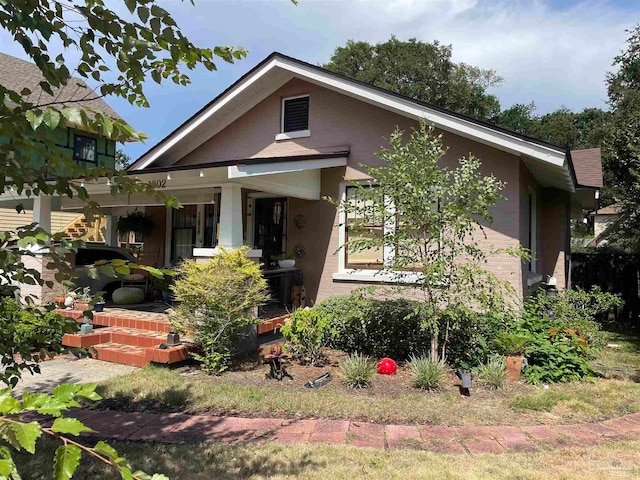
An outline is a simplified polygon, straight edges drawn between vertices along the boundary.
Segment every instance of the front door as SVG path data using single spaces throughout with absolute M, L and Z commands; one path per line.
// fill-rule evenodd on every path
M 185 258 L 191 258 L 193 254 L 193 250 L 196 240 L 197 214 L 197 205 L 186 205 L 181 208 L 173 211 L 172 222 L 172 240 L 171 261 L 175 262 Z
M 273 257 L 277 256 L 286 251 L 286 220 L 287 202 L 286 198 L 256 198 L 255 203 L 254 244 L 255 248 L 262 249 L 262 261 L 267 265 L 274 263 Z

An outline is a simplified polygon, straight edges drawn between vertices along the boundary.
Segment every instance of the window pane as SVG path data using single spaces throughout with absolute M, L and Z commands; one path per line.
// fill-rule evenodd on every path
M 96 156 L 97 141 L 93 138 L 76 135 L 74 142 L 74 159 L 77 160 L 91 162 L 96 162 Z
M 382 241 L 384 234 L 383 224 L 379 223 L 374 223 L 370 225 L 366 225 L 358 224 L 357 227 L 353 225 L 359 220 L 357 212 L 348 212 L 346 222 L 346 241 L 351 242 L 361 240 L 373 240 Z M 382 267 L 383 263 L 383 247 L 380 245 L 363 250 L 357 251 L 350 249 L 346 252 L 346 266 L 349 268 L 361 268 L 378 269 Z M 346 191 L 348 202 L 360 208 L 366 208 L 368 201 L 357 198 L 358 189 L 354 187 L 348 187 Z

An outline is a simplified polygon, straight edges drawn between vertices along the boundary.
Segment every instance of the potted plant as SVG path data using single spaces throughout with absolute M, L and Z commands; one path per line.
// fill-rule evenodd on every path
M 104 310 L 105 303 L 104 296 L 104 292 L 99 292 L 96 296 L 95 298 L 94 309 L 95 312 L 103 312 Z
M 294 268 L 296 261 L 296 257 L 295 253 L 285 254 L 284 252 L 283 254 L 272 257 L 273 260 L 277 260 L 279 268 Z
M 531 336 L 523 332 L 505 331 L 498 333 L 494 341 L 497 348 L 506 356 L 507 372 L 506 376 L 507 381 L 516 382 L 519 380 L 523 361 L 524 359 L 523 354 L 531 340 Z
M 61 309 L 65 308 L 65 302 L 67 298 L 69 298 L 72 291 L 70 288 L 64 285 L 60 285 L 59 290 L 50 293 L 48 297 L 48 302 L 53 303 L 56 307 Z
M 85 288 L 80 288 L 75 291 L 75 299 L 74 306 L 76 310 L 84 311 L 89 310 L 92 299 L 93 298 L 90 292 L 90 287 L 83 287 Z

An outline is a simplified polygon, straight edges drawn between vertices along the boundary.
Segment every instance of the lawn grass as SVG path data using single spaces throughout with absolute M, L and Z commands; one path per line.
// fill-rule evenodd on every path
M 361 478 L 377 480 L 416 478 L 433 479 L 540 479 L 633 478 L 640 473 L 640 442 L 623 442 L 592 448 L 578 448 L 552 452 L 469 455 L 438 454 L 424 451 L 400 450 L 391 452 L 342 446 L 254 444 L 247 446 L 228 446 L 207 444 L 185 445 L 171 445 L 112 442 L 119 453 L 125 455 L 133 467 L 151 473 L 162 473 L 173 479 L 187 480 L 232 479 L 288 479 L 299 478 L 319 480 L 327 479 L 331 480 Z M 19 452 L 15 458 L 22 471 L 24 480 L 51 479 L 53 453 L 58 443 L 49 439 L 40 439 L 35 456 Z M 120 478 L 111 468 L 92 459 L 84 459 L 74 478 L 78 480 Z
M 240 383 L 237 376 L 210 377 L 203 374 L 183 376 L 184 370 L 149 367 L 123 376 L 113 378 L 102 383 L 98 390 L 107 400 L 103 403 L 103 407 L 135 411 L 203 413 L 218 415 L 264 416 L 288 418 L 331 418 L 370 421 L 377 423 L 465 425 L 515 425 L 572 423 L 601 420 L 640 411 L 640 384 L 623 380 L 596 379 L 592 382 L 581 382 L 553 385 L 546 389 L 541 386 L 518 384 L 496 391 L 490 391 L 479 387 L 472 389 L 470 397 L 461 396 L 457 389 L 452 388 L 439 392 L 424 392 L 410 388 L 394 393 L 377 393 L 375 388 L 356 391 L 335 385 L 316 390 L 302 388 L 302 382 L 282 383 L 275 380 L 268 384 L 250 385 Z

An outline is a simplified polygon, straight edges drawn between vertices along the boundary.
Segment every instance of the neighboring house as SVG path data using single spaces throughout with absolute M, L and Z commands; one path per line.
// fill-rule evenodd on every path
M 104 100 L 98 98 L 87 86 L 82 79 L 72 78 L 65 88 L 54 91 L 54 97 L 43 91 L 39 85 L 43 78 L 39 69 L 35 64 L 0 52 L 0 85 L 12 90 L 20 92 L 25 88 L 31 91 L 27 99 L 37 104 L 44 104 L 52 101 L 65 102 L 73 106 L 79 105 L 104 112 L 111 117 L 121 118 Z M 55 132 L 56 143 L 55 148 L 64 155 L 81 165 L 92 167 L 100 167 L 115 168 L 115 141 L 62 124 Z M 69 238 L 84 238 L 89 241 L 104 241 L 99 223 L 89 226 L 84 217 L 76 212 L 57 211 L 51 215 L 50 225 L 42 225 L 54 233 L 65 232 Z M 7 231 L 32 223 L 33 209 L 28 209 L 19 214 L 12 208 L 0 208 L 0 231 Z M 35 152 L 19 152 L 20 159 L 38 166 L 45 161 Z M 12 140 L 0 137 L 0 144 Z M 75 103 L 81 99 L 82 103 Z
M 597 210 L 590 215 L 593 217 L 594 233 L 594 239 L 587 245 L 594 247 L 605 245 L 608 242 L 607 237 L 610 232 L 610 228 L 619 217 L 622 211 L 622 206 L 615 204 Z
M 582 171 L 572 160 L 577 153 L 341 76 L 300 60 L 273 53 L 132 164 L 129 173 L 178 198 L 185 207 L 178 210 L 166 209 L 155 197 L 139 194 L 112 196 L 105 181 L 90 187 L 90 195 L 113 217 L 126 210 L 141 209 L 154 218 L 157 232 L 144 243 L 164 265 L 185 257 L 209 258 L 221 247 L 233 248 L 250 245 L 250 256 L 269 264 L 273 255 L 305 250 L 295 265 L 304 279 L 308 304 L 334 294 L 345 293 L 362 286 L 393 280 L 378 274 L 383 257 L 375 251 L 352 255 L 338 248 L 349 236 L 349 224 L 323 196 L 349 199 L 351 183 L 365 178 L 361 164 L 380 164 L 375 154 L 396 127 L 409 131 L 422 118 L 433 124 L 449 149 L 443 160 L 450 165 L 471 152 L 482 160 L 482 170 L 506 182 L 505 200 L 494 208 L 494 223 L 485 228 L 487 238 L 480 241 L 483 248 L 524 246 L 534 253 L 530 263 L 504 255 L 492 257 L 487 268 L 513 285 L 520 296 L 524 296 L 529 287 L 548 275 L 556 277 L 559 288 L 566 287 L 570 237 L 569 222 L 571 211 L 595 207 L 595 194 L 600 186 L 580 182 Z M 82 208 L 80 200 L 62 198 L 61 205 L 67 210 Z M 289 273 L 288 269 L 265 270 L 267 276 Z
M 60 103 L 60 108 L 67 106 L 79 106 L 101 111 L 113 118 L 121 118 L 105 101 L 101 99 L 79 78 L 72 78 L 64 88 L 54 90 L 54 97 L 43 91 L 39 85 L 43 78 L 39 69 L 35 64 L 0 52 L 0 85 L 14 91 L 21 92 L 25 89 L 32 91 L 27 99 L 35 104 L 44 104 L 55 101 Z M 55 212 L 51 212 L 52 199 L 48 196 L 34 199 L 20 199 L 26 211 L 18 214 L 14 208 L 16 201 L 8 201 L 0 205 L 0 231 L 9 231 L 36 221 L 44 228 L 54 233 L 65 232 L 69 238 L 82 238 L 88 241 L 104 242 L 105 226 L 97 222 L 89 226 L 80 212 L 61 210 L 58 199 L 53 200 Z M 102 136 L 62 124 L 54 131 L 56 151 L 79 164 L 89 167 L 115 168 L 115 160 L 116 146 L 115 141 Z M 19 160 L 40 167 L 45 161 L 37 152 L 18 152 Z M 0 137 L 0 144 L 13 141 L 12 139 Z

